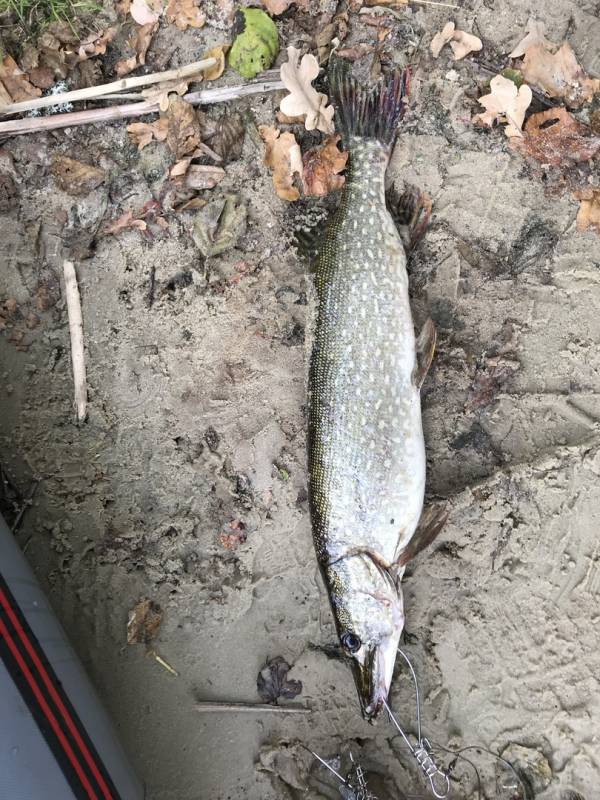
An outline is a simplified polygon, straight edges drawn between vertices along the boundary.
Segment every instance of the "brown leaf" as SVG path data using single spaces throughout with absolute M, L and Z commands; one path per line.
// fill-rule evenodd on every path
M 290 680 L 287 676 L 291 668 L 282 656 L 278 656 L 267 661 L 259 673 L 257 679 L 257 686 L 258 692 L 262 700 L 267 703 L 277 704 L 279 698 L 292 699 L 302 692 L 302 683 L 297 680 Z
M 137 604 L 130 612 L 127 625 L 127 644 L 150 644 L 155 637 L 162 622 L 163 613 L 159 605 L 155 602 L 148 599 L 144 599 Z
M 241 114 L 237 112 L 233 112 L 224 114 L 217 122 L 215 132 L 209 139 L 211 147 L 214 151 L 222 160 L 226 164 L 241 157 L 245 135 L 245 127 Z
M 593 79 L 588 77 L 578 62 L 574 52 L 569 44 L 564 42 L 555 53 L 546 44 L 536 44 L 529 48 L 525 54 L 521 69 L 525 81 L 538 87 L 550 97 L 563 99 L 570 107 L 578 107 L 593 98 L 596 93 L 600 92 L 600 79 Z
M 530 47 L 539 44 L 545 45 L 549 43 L 545 36 L 545 23 L 536 20 L 531 16 L 527 22 L 526 35 L 515 47 L 509 54 L 509 58 L 517 58 L 523 56 Z
M 482 43 L 479 38 L 471 34 L 456 29 L 454 22 L 448 22 L 441 31 L 434 36 L 431 42 L 430 47 L 433 57 L 437 58 L 445 44 L 449 43 L 453 52 L 454 60 L 460 60 L 470 53 L 482 49 Z
M 169 0 L 166 10 L 166 15 L 167 21 L 173 23 L 181 30 L 185 30 L 189 27 L 198 28 L 202 28 L 206 22 L 206 18 L 203 12 L 199 9 L 195 0 Z
M 223 43 L 213 48 L 206 52 L 203 57 L 204 59 L 215 58 L 217 62 L 214 66 L 202 73 L 204 80 L 214 80 L 220 78 L 225 69 L 225 55 L 230 46 L 228 43 Z
M 352 61 L 356 61 L 375 51 L 375 46 L 367 43 L 357 43 L 356 45 L 346 48 L 340 48 L 336 49 L 336 55 L 342 58 L 346 58 Z
M 105 225 L 102 232 L 106 235 L 115 235 L 126 229 L 133 228 L 143 231 L 147 230 L 147 222 L 138 218 L 134 218 L 133 210 L 128 210 L 117 219 Z
M 509 137 L 517 137 L 522 136 L 522 127 L 526 110 L 530 105 L 532 98 L 531 88 L 524 83 L 518 90 L 514 82 L 498 74 L 490 82 L 490 94 L 480 97 L 478 102 L 485 108 L 485 112 L 474 116 L 472 122 L 491 127 L 495 121 L 506 122 L 505 134 Z
M 200 197 L 194 197 L 189 200 L 182 203 L 174 207 L 174 209 L 177 213 L 187 210 L 193 210 L 202 208 L 208 204 L 208 200 Z
M 303 157 L 303 186 L 305 195 L 312 196 L 325 196 L 330 192 L 340 188 L 344 182 L 344 176 L 338 174 L 345 168 L 348 157 L 348 152 L 338 150 L 337 144 L 341 138 L 338 134 L 327 137 L 322 146 L 313 148 L 305 153 Z
M 0 62 L 0 104 L 4 103 L 19 102 L 24 101 L 41 96 L 41 91 L 30 82 L 25 74 L 18 66 L 11 56 L 7 55 Z
M 275 16 L 283 14 L 290 6 L 294 4 L 301 9 L 306 9 L 308 5 L 308 0 L 262 0 L 262 4 L 270 15 Z
M 149 100 L 153 100 L 158 103 L 161 112 L 166 112 L 169 106 L 169 95 L 174 93 L 180 96 L 184 96 L 188 88 L 189 80 L 181 80 L 165 81 L 145 89 L 141 92 L 144 97 Z
M 230 550 L 237 549 L 237 547 L 247 541 L 247 532 L 245 522 L 234 518 L 228 525 L 228 532 L 221 532 L 219 535 L 219 540 L 223 547 Z
M 582 231 L 593 229 L 600 235 L 600 188 L 594 188 L 580 191 L 575 195 L 581 202 L 576 221 L 577 225 L 577 230 Z
M 171 96 L 168 110 L 165 117 L 168 123 L 166 140 L 169 147 L 178 159 L 191 153 L 197 148 L 201 141 L 201 131 L 199 121 L 193 106 L 177 96 Z
M 289 93 L 280 103 L 280 110 L 289 117 L 305 116 L 305 126 L 308 131 L 316 129 L 329 134 L 334 132 L 333 120 L 334 110 L 332 105 L 327 106 L 328 99 L 327 95 L 317 92 L 311 83 L 319 75 L 319 65 L 315 56 L 311 54 L 305 54 L 300 62 L 300 51 L 293 47 L 288 47 L 288 62 L 281 65 L 281 79 Z
M 523 154 L 532 157 L 544 165 L 567 167 L 594 158 L 600 151 L 600 136 L 594 134 L 592 129 L 575 119 L 565 108 L 551 108 L 551 109 L 531 115 L 525 125 L 523 138 L 515 138 L 511 140 L 511 146 Z
M 77 49 L 78 61 L 81 62 L 98 55 L 104 55 L 108 45 L 115 37 L 120 29 L 116 26 L 108 28 L 99 34 L 91 34 L 80 42 Z
M 266 145 L 264 163 L 273 170 L 273 181 L 277 195 L 281 198 L 290 201 L 295 201 L 301 196 L 298 189 L 293 183 L 294 175 L 298 175 L 302 180 L 303 166 L 300 148 L 293 134 L 289 132 L 283 133 L 271 126 L 261 125 L 258 130 Z
M 29 79 L 33 85 L 41 89 L 48 89 L 55 83 L 54 71 L 48 67 L 34 67 L 29 74 Z
M 147 0 L 132 0 L 128 10 L 131 16 L 136 23 L 142 26 L 156 23 L 160 17 L 162 8 L 160 3 L 150 2 Z
M 152 141 L 166 141 L 169 121 L 165 118 L 161 118 L 152 123 L 133 123 L 127 126 L 127 130 L 132 141 L 137 146 L 140 151 Z
M 226 173 L 221 167 L 209 165 L 197 165 L 191 164 L 186 171 L 185 182 L 187 187 L 196 190 L 211 189 L 223 180 Z
M 120 77 L 127 74 L 133 70 L 138 66 L 145 64 L 146 54 L 151 42 L 152 38 L 158 27 L 158 23 L 141 26 L 135 25 L 128 40 L 128 46 L 132 49 L 134 53 L 131 57 L 119 60 L 115 67 L 117 75 Z
M 50 169 L 59 188 L 71 195 L 85 195 L 103 183 L 106 178 L 106 173 L 101 169 L 78 161 L 63 155 L 54 155 Z

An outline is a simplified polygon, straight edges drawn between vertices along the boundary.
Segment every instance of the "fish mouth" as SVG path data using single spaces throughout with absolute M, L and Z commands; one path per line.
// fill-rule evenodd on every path
M 395 661 L 396 647 L 378 645 L 368 650 L 363 662 L 355 660 L 353 665 L 355 681 L 357 687 L 363 718 L 371 723 L 375 722 L 387 703 Z

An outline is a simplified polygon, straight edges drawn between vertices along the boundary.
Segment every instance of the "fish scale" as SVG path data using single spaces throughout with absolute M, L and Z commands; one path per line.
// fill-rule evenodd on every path
M 404 81 L 397 78 L 379 90 L 365 90 L 352 79 L 333 74 L 332 92 L 337 104 L 338 120 L 350 156 L 340 205 L 333 217 L 319 251 L 315 278 L 318 306 L 309 374 L 308 425 L 309 494 L 315 551 L 326 582 L 339 635 L 353 661 L 363 712 L 367 718 L 375 717 L 388 693 L 398 641 L 404 621 L 400 580 L 405 569 L 395 562 L 417 528 L 424 501 L 425 461 L 414 329 L 409 300 L 405 250 L 393 220 L 386 207 L 384 183 L 390 148 L 401 112 Z

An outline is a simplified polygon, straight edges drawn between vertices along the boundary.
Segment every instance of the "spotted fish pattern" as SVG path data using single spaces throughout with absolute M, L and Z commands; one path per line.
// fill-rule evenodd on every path
M 416 530 L 424 503 L 425 459 L 417 369 L 416 344 L 409 298 L 405 250 L 385 201 L 384 176 L 400 110 L 398 99 L 401 84 L 397 80 L 380 90 L 364 91 L 346 79 L 337 90 L 338 118 L 349 155 L 346 179 L 339 207 L 330 224 L 319 253 L 315 278 L 318 306 L 309 374 L 308 425 L 309 490 L 314 545 L 328 590 L 340 639 L 352 659 L 363 712 L 369 720 L 378 714 L 388 693 L 404 618 L 400 581 L 404 569 L 399 558 Z M 386 125 L 373 116 L 380 109 Z

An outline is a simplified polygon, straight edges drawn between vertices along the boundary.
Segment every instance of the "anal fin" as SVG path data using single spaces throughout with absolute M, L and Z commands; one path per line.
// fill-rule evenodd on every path
M 405 190 L 401 193 L 393 186 L 386 191 L 386 203 L 407 252 L 411 252 L 423 235 L 428 226 L 432 211 L 433 202 L 430 196 L 426 193 L 413 186 L 406 186 Z
M 413 382 L 418 389 L 420 389 L 431 365 L 434 354 L 436 342 L 436 328 L 430 317 L 423 326 L 416 342 L 416 347 L 417 365 L 413 374 Z

